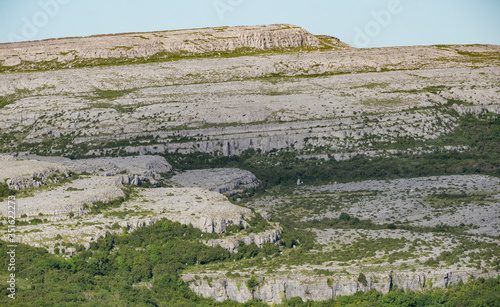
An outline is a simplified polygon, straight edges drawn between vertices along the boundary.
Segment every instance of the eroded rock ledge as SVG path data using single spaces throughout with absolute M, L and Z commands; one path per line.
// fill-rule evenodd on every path
M 281 234 L 282 229 L 279 225 L 275 225 L 275 229 L 267 230 L 261 233 L 254 234 L 250 234 L 245 236 L 239 236 L 227 238 L 219 239 L 207 240 L 209 241 L 204 240 L 201 242 L 208 246 L 213 247 L 220 246 L 227 250 L 231 252 L 237 252 L 241 242 L 247 245 L 254 243 L 260 248 L 267 243 L 271 243 L 275 244 L 279 241 Z
M 432 272 L 407 272 L 403 271 L 387 273 L 366 273 L 366 284 L 357 281 L 359 272 L 350 270 L 347 274 L 335 274 L 329 278 L 321 278 L 291 273 L 287 274 L 280 272 L 273 276 L 259 277 L 259 286 L 252 291 L 246 285 L 247 278 L 228 278 L 220 274 L 205 274 L 201 275 L 191 274 L 184 275 L 183 279 L 189 283 L 191 289 L 196 293 L 204 297 L 211 298 L 217 301 L 232 300 L 240 302 L 246 302 L 252 299 L 260 299 L 270 304 L 279 304 L 294 297 L 301 297 L 303 301 L 311 300 L 316 301 L 326 300 L 340 296 L 352 295 L 359 291 L 367 291 L 374 289 L 383 293 L 388 293 L 391 288 L 397 287 L 404 290 L 421 291 L 435 287 L 444 288 L 456 284 L 461 281 L 466 282 L 475 272 L 465 270 L 453 271 L 443 269 Z

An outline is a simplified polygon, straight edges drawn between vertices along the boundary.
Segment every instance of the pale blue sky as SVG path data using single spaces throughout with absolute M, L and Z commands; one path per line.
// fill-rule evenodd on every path
M 228 25 L 254 25 L 278 23 L 288 23 L 301 26 L 314 34 L 325 34 L 335 36 L 356 47 L 370 47 L 408 45 L 453 44 L 471 44 L 475 43 L 500 44 L 500 0 L 347 0 L 343 1 L 329 0 L 181 0 L 173 1 L 145 0 L 0 0 L 0 43 L 19 40 L 37 40 L 41 39 L 100 34 L 194 28 Z

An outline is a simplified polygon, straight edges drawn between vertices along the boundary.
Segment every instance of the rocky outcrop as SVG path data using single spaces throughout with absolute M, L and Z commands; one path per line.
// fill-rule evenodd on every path
M 194 225 L 193 227 L 197 228 L 204 232 L 209 233 L 224 233 L 226 230 L 226 226 L 233 225 L 241 226 L 246 228 L 249 227 L 248 223 L 242 219 L 234 219 L 222 217 L 214 217 L 207 216 L 197 219 L 191 219 L 183 223 Z
M 446 114 L 436 112 L 432 114 L 421 113 L 417 115 L 406 113 L 395 113 L 385 116 L 382 120 L 364 124 L 362 118 L 348 117 L 331 120 L 303 121 L 252 125 L 243 125 L 231 127 L 203 129 L 192 129 L 175 132 L 180 134 L 188 140 L 180 143 L 170 141 L 174 132 L 160 133 L 157 139 L 158 144 L 134 147 L 130 146 L 124 149 L 129 153 L 152 153 L 164 151 L 186 153 L 196 152 L 213 153 L 219 153 L 225 156 L 238 155 L 246 150 L 251 149 L 267 152 L 276 149 L 290 148 L 299 151 L 312 146 L 338 148 L 344 150 L 367 145 L 362 139 L 369 138 L 387 140 L 404 137 L 416 139 L 431 139 L 451 131 L 456 125 L 456 119 Z M 344 160 L 353 157 L 340 153 L 334 157 L 338 160 Z M 376 156 L 378 151 L 367 151 L 359 154 L 370 156 Z
M 193 226 L 207 233 L 224 233 L 228 225 L 236 225 L 247 229 L 250 225 L 245 221 L 245 217 L 252 214 L 251 210 L 240 206 L 235 205 L 229 202 L 226 197 L 218 193 L 199 188 L 157 188 L 153 189 L 144 189 L 140 195 L 149 201 L 141 205 L 141 208 L 153 210 L 157 214 L 165 217 L 170 220 Z
M 57 182 L 59 176 L 63 173 L 67 176 L 69 171 L 79 174 L 86 173 L 95 173 L 104 176 L 119 176 L 117 180 L 120 183 L 130 184 L 139 186 L 143 183 L 148 182 L 154 186 L 161 177 L 160 175 L 171 171 L 172 167 L 163 157 L 159 156 L 148 155 L 106 158 L 101 158 L 78 160 L 61 157 L 50 157 L 31 155 L 21 155 L 17 159 L 11 158 L 18 163 L 33 163 L 41 165 L 50 165 L 46 169 L 38 170 L 26 176 L 20 176 L 9 179 L 9 186 L 14 189 L 22 189 L 30 187 L 38 187 L 45 183 L 49 177 L 49 182 Z M 2 162 L 0 159 L 0 166 Z
M 455 105 L 454 108 L 460 115 L 469 114 L 475 115 L 484 114 L 490 112 L 497 114 L 500 114 L 500 105 L 496 105 L 478 106 L 461 106 Z
M 86 205 L 100 205 L 95 202 L 105 202 L 124 196 L 118 176 L 92 176 L 88 178 L 78 179 L 66 184 L 47 191 L 34 191 L 35 195 L 30 197 L 20 197 L 16 199 L 16 213 L 20 221 L 29 222 L 19 226 L 15 241 L 53 250 L 54 244 L 62 242 L 62 238 L 58 241 L 57 236 L 64 237 L 64 242 L 83 245 L 88 248 L 90 243 L 106 236 L 107 232 L 135 231 L 136 229 L 154 224 L 162 219 L 166 219 L 195 227 L 206 233 L 224 233 L 228 225 L 235 225 L 245 229 L 251 226 L 244 219 L 253 215 L 251 210 L 230 203 L 226 197 L 216 192 L 208 191 L 201 188 L 158 188 L 138 189 L 132 198 L 127 201 L 119 203 L 111 208 L 103 208 L 102 213 L 92 212 Z M 258 234 L 245 238 L 248 242 L 254 241 L 259 245 L 273 237 L 266 234 Z M 0 202 L 0 216 L 7 216 L 7 200 Z M 8 240 L 7 229 L 0 231 L 0 237 L 4 240 Z
M 440 270 L 432 273 L 402 272 L 388 274 L 376 273 L 366 273 L 366 284 L 358 282 L 358 272 L 347 275 L 334 275 L 330 277 L 314 277 L 302 275 L 275 275 L 264 278 L 260 277 L 258 287 L 253 290 L 248 289 L 245 283 L 248 278 L 228 278 L 221 275 L 213 274 L 199 275 L 197 280 L 193 274 L 184 275 L 183 279 L 188 282 L 191 289 L 198 294 L 217 301 L 232 300 L 244 302 L 254 299 L 260 299 L 270 304 L 280 304 L 286 299 L 290 299 L 294 297 L 300 297 L 304 301 L 310 300 L 319 301 L 354 294 L 359 291 L 367 291 L 374 289 L 383 293 L 388 293 L 393 286 L 404 290 L 419 291 L 436 287 L 445 288 L 461 281 L 466 282 L 473 272 L 469 271 L 450 271 Z M 199 279 L 205 276 L 213 278 L 211 282 L 206 279 Z
M 199 229 L 203 232 L 208 233 L 225 233 L 227 225 L 233 225 L 239 222 L 243 227 L 247 228 L 250 226 L 244 221 L 239 221 L 227 220 L 222 217 L 209 217 L 211 216 L 194 217 L 190 220 L 178 219 L 174 216 L 170 216 L 169 219 L 171 220 L 180 222 L 184 224 L 191 225 L 194 227 Z M 142 219 L 134 219 L 118 222 L 119 227 L 124 227 L 132 231 L 136 230 L 137 228 L 144 227 L 151 225 L 164 218 L 161 214 L 160 215 L 148 218 Z
M 165 159 L 150 154 L 206 153 L 225 156 L 239 155 L 249 149 L 265 152 L 287 149 L 318 165 L 327 160 L 344 161 L 360 155 L 369 157 L 396 156 L 403 152 L 419 154 L 436 150 L 463 151 L 468 147 L 416 148 L 411 145 L 438 138 L 453 131 L 464 114 L 499 113 L 498 96 L 499 46 L 430 46 L 379 48 L 356 50 L 346 48 L 331 38 L 317 37 L 300 28 L 287 25 L 219 28 L 88 37 L 0 45 L 0 135 L 2 152 L 32 151 L 43 155 L 80 156 L 84 157 L 141 155 L 134 157 L 77 160 L 49 157 L 27 157 L 20 161 L 0 162 L 0 180 L 6 180 L 11 188 L 22 189 L 50 181 L 57 172 L 93 173 L 92 177 L 79 179 L 50 190 L 34 190 L 34 197 L 20 197 L 17 201 L 20 218 L 17 240 L 53 251 L 55 244 L 65 242 L 88 245 L 110 232 L 119 232 L 153 224 L 163 218 L 191 225 L 207 233 L 224 233 L 229 225 L 249 226 L 246 217 L 253 215 L 251 210 L 231 203 L 221 193 L 231 194 L 256 187 L 258 181 L 252 173 L 233 169 L 185 172 L 172 178 L 173 183 L 183 188 L 136 189 L 132 198 L 102 213 L 91 214 L 85 206 L 99 201 L 104 202 L 123 196 L 122 183 L 140 185 L 148 181 L 154 185 L 161 175 L 172 169 Z M 184 276 L 196 293 L 219 301 L 229 299 L 243 302 L 257 297 L 269 303 L 280 303 L 285 298 L 300 297 L 304 300 L 321 300 L 373 289 L 387 292 L 393 287 L 415 290 L 449 286 L 477 272 L 456 270 L 468 266 L 448 265 L 445 270 L 422 269 L 426 259 L 419 259 L 411 269 L 407 266 L 390 274 L 400 263 L 386 265 L 383 257 L 340 264 L 316 265 L 324 274 L 314 271 L 313 265 L 283 266 L 273 272 L 258 272 L 263 266 L 240 272 L 241 276 L 250 272 L 259 278 L 259 287 L 248 289 L 245 283 L 249 277 L 229 278 L 227 272 L 205 273 L 199 265 L 195 269 L 208 279 Z M 483 225 L 470 232 L 498 235 L 498 197 L 484 200 L 476 206 L 463 205 L 438 214 L 423 200 L 414 197 L 430 195 L 416 191 L 416 181 L 423 182 L 431 188 L 451 187 L 428 178 L 394 182 L 384 181 L 335 184 L 322 188 L 329 207 L 323 210 L 320 197 L 314 210 L 325 217 L 338 217 L 337 202 L 342 203 L 342 212 L 383 224 L 399 220 L 412 225 L 433 227 L 445 221 L 450 227 L 462 224 Z M 236 252 L 241 243 L 259 245 L 278 242 L 282 231 L 277 228 L 260 233 L 209 240 L 203 243 Z M 388 238 L 413 240 L 412 244 L 393 251 L 411 252 L 410 248 L 435 238 L 397 229 L 368 234 L 364 239 Z M 333 230 L 317 231 L 319 241 L 325 241 L 324 249 L 341 247 L 336 244 L 352 244 L 357 237 L 351 229 L 342 234 Z M 449 236 L 433 243 L 440 248 L 420 250 L 427 258 L 440 256 L 442 246 L 451 253 L 461 239 Z M 359 282 L 357 276 L 367 263 L 377 263 L 370 272 L 365 270 L 366 282 Z M 451 188 L 459 191 L 474 191 L 454 177 L 445 179 L 460 184 Z M 338 191 L 355 189 L 357 195 L 337 197 Z M 283 250 L 283 258 L 271 256 L 261 262 L 280 261 L 288 256 Z M 271 197 L 263 207 L 275 205 L 282 200 Z M 496 179 L 478 178 L 497 189 Z M 280 52 L 282 48 L 299 48 L 300 52 Z M 308 207 L 314 207 L 315 198 L 307 197 Z M 3 201 L 0 213 L 5 216 L 7 204 Z M 410 148 L 395 150 L 406 141 Z M 305 210 L 303 219 L 315 218 Z M 2 227 L 2 238 L 7 239 L 6 227 Z M 306 184 L 300 189 L 311 195 Z M 268 53 L 256 52 L 267 49 L 275 49 Z M 174 56 L 177 61 L 164 61 Z
M 89 173 L 99 172 L 107 176 L 111 176 L 126 172 L 131 174 L 154 178 L 160 174 L 170 172 L 173 167 L 163 158 L 165 157 L 149 155 L 145 155 L 143 156 L 130 156 L 124 157 L 102 158 L 79 160 L 65 160 L 61 161 L 63 165 L 78 173 L 86 172 Z
M 0 155 L 0 182 L 6 182 L 10 189 L 19 190 L 34 187 L 39 187 L 47 183 L 55 183 L 64 178 L 69 176 L 68 169 L 64 166 L 59 164 L 46 161 L 40 161 L 32 159 L 26 160 L 19 160 L 12 156 L 8 155 Z
M 256 244 L 260 249 L 264 244 L 269 243 L 275 244 L 279 241 L 282 229 L 277 225 L 276 229 L 267 230 L 261 233 L 252 234 L 248 235 L 232 237 L 220 239 L 208 240 L 209 241 L 204 240 L 201 242 L 206 245 L 212 247 L 220 246 L 227 250 L 231 252 L 237 252 L 239 247 L 242 241 L 245 245 Z
M 467 232 L 477 234 L 481 233 L 497 237 L 500 233 L 500 208 L 498 204 L 500 179 L 494 176 L 478 175 L 451 175 L 443 176 L 420 177 L 390 180 L 371 180 L 343 183 L 332 183 L 322 186 L 306 187 L 297 195 L 311 197 L 317 193 L 332 193 L 332 198 L 343 193 L 364 194 L 344 208 L 342 211 L 362 219 L 368 219 L 375 223 L 384 224 L 394 216 L 399 220 L 404 220 L 408 224 L 419 227 L 434 227 L 443 223 L 450 226 L 473 225 L 475 226 Z M 448 207 L 435 206 L 433 200 L 440 193 L 436 191 L 446 191 L 452 194 L 467 195 L 468 202 L 467 206 L 459 202 Z M 301 220 L 307 220 L 327 218 L 337 218 L 341 211 L 332 211 L 305 217 Z M 414 233 L 408 233 L 405 238 L 410 239 L 416 237 Z M 326 232 L 317 235 L 323 239 L 327 237 Z M 392 234 L 397 233 L 404 230 L 395 230 Z M 428 241 L 429 237 L 422 240 Z
M 138 228 L 152 225 L 158 221 L 162 219 L 162 217 L 155 216 L 153 217 L 142 219 L 134 219 L 123 221 L 118 222 L 118 226 L 126 228 L 129 229 L 129 232 L 134 231 Z
M 201 187 L 211 191 L 215 191 L 230 196 L 248 189 L 253 189 L 258 186 L 259 182 L 255 175 L 248 171 L 234 168 L 217 168 L 215 169 L 193 170 L 189 170 L 177 175 L 173 176 L 170 180 L 175 183 L 187 187 Z
M 227 27 L 155 32 L 92 36 L 88 37 L 55 39 L 31 42 L 0 44 L 0 66 L 22 69 L 30 64 L 57 64 L 69 67 L 76 65 L 90 64 L 100 60 L 118 59 L 122 62 L 144 60 L 152 58 L 167 58 L 177 55 L 190 55 L 211 54 L 215 52 L 229 52 L 241 49 L 265 49 L 299 47 L 304 46 L 314 48 L 320 48 L 319 39 L 300 27 L 289 25 L 270 25 L 250 27 Z
M 124 196 L 121 186 L 117 181 L 118 176 L 93 176 L 89 178 L 77 179 L 65 185 L 59 186 L 49 189 L 38 191 L 34 190 L 34 195 L 17 199 L 17 206 L 16 213 L 20 216 L 24 214 L 31 216 L 45 215 L 53 217 L 57 219 L 67 219 L 68 214 L 72 213 L 76 216 L 80 216 L 85 214 L 84 206 L 97 202 L 106 202 L 116 198 Z M 3 206 L 6 202 L 0 202 L 0 214 L 7 217 L 7 205 Z
M 48 162 L 58 164 L 67 168 L 76 173 L 98 173 L 107 176 L 113 176 L 125 172 L 138 175 L 153 176 L 154 173 L 159 174 L 169 172 L 173 167 L 166 161 L 164 157 L 151 155 L 135 156 L 98 158 L 78 160 L 80 159 L 72 159 L 56 156 L 18 155 L 17 160 L 35 160 Z
M 16 177 L 11 179 L 7 180 L 7 184 L 10 189 L 16 190 L 20 190 L 30 188 L 36 188 L 40 187 L 45 184 L 51 183 L 55 183 L 59 182 L 63 178 L 68 177 L 69 175 L 66 169 L 61 167 L 56 167 L 52 168 L 48 168 L 40 171 L 35 171 L 29 175 Z

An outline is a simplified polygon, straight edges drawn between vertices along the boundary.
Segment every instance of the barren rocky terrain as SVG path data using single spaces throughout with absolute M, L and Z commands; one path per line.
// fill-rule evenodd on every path
M 124 235 L 166 219 L 195 227 L 203 232 L 199 239 L 203 244 L 253 256 L 230 262 L 217 262 L 183 268 L 182 278 L 195 293 L 220 301 L 227 299 L 244 302 L 257 298 L 271 304 L 298 296 L 305 300 L 323 300 L 375 289 L 387 293 L 395 286 L 416 291 L 452 285 L 471 278 L 497 276 L 499 271 L 500 221 L 500 124 L 500 45 L 449 45 L 355 49 L 330 36 L 314 35 L 292 24 L 249 27 L 216 28 L 72 38 L 0 45 L 0 188 L 16 196 L 18 229 L 16 240 L 68 258 L 91 248 L 91 244 L 113 233 Z M 7 197 L 0 198 L 1 238 L 7 241 Z M 278 252 L 262 256 L 258 252 L 278 247 Z M 252 277 L 258 285 L 252 289 L 247 283 Z M 255 254 L 247 251 L 256 245 Z

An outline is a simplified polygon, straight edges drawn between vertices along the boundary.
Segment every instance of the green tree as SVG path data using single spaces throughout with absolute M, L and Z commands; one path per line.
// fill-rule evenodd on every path
M 260 283 L 257 277 L 256 276 L 252 276 L 251 278 L 246 281 L 246 285 L 248 289 L 252 292 L 258 287 Z

